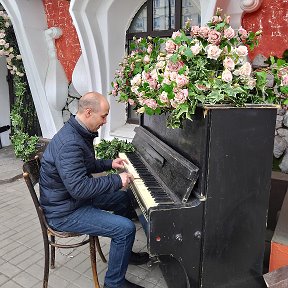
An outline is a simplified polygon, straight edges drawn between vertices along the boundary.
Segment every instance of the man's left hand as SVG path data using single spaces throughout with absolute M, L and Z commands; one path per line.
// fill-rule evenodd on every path
M 119 158 L 117 158 L 113 160 L 112 163 L 112 168 L 115 169 L 123 169 L 124 167 L 124 163 L 128 164 L 128 161 L 125 159 Z

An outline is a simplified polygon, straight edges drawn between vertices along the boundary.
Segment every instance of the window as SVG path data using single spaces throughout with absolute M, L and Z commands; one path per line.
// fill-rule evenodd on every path
M 185 27 L 185 23 L 189 20 L 192 21 L 192 25 L 200 25 L 201 17 L 200 0 L 148 0 L 139 10 L 135 16 L 126 34 L 126 39 L 127 47 L 129 47 L 128 43 L 132 40 L 134 36 L 137 38 L 150 36 L 155 37 L 167 37 L 171 36 L 173 32 Z M 128 105 L 127 110 L 127 122 L 130 123 L 139 124 L 139 117 L 135 112 L 132 107 Z

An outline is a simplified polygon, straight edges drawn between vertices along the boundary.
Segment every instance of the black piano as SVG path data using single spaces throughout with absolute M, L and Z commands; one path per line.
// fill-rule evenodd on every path
M 147 245 L 150 255 L 159 258 L 160 266 L 168 286 L 172 288 L 192 287 L 217 288 L 251 288 L 266 287 L 262 276 L 267 213 L 268 208 L 276 114 L 276 107 L 271 105 L 259 106 L 251 105 L 245 108 L 235 108 L 227 106 L 215 105 L 197 109 L 194 121 L 185 121 L 182 129 L 166 129 L 166 116 L 144 116 L 132 142 L 137 152 L 123 154 L 131 163 L 126 167 L 135 177 L 131 187 L 138 205 L 138 214 L 147 236 Z

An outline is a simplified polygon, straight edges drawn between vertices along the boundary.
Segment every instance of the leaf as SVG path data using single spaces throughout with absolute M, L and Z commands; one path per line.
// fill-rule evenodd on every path
M 206 99 L 205 103 L 214 104 L 218 102 L 219 102 L 224 99 L 224 95 L 220 92 L 222 91 L 216 90 L 211 91 L 206 97 Z
M 170 57 L 170 61 L 173 61 L 171 62 L 176 63 L 178 60 L 178 54 L 174 54 Z
M 288 86 L 280 86 L 280 91 L 285 94 L 288 94 Z
M 278 59 L 277 62 L 277 66 L 279 67 L 287 63 L 286 62 L 286 61 L 282 59 Z
M 193 54 L 190 48 L 187 48 L 185 51 L 184 55 L 188 58 L 192 58 L 193 56 Z

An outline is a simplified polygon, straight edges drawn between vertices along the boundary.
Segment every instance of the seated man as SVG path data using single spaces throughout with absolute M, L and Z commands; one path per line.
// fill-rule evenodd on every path
M 41 160 L 40 181 L 40 202 L 44 210 L 48 223 L 58 231 L 76 232 L 90 235 L 111 237 L 108 268 L 105 278 L 104 288 L 117 288 L 142 287 L 125 280 L 128 264 L 145 264 L 149 259 L 149 255 L 145 253 L 131 253 L 136 231 L 134 223 L 130 220 L 135 214 L 129 193 L 119 189 L 126 188 L 134 177 L 126 172 L 93 178 L 91 174 L 108 170 L 122 168 L 125 160 L 119 158 L 112 160 L 97 160 L 94 153 L 93 140 L 97 135 L 97 131 L 106 121 L 109 110 L 109 104 L 104 96 L 98 93 L 90 92 L 80 98 L 77 116 L 72 116 L 59 132 L 55 135 L 47 147 Z

